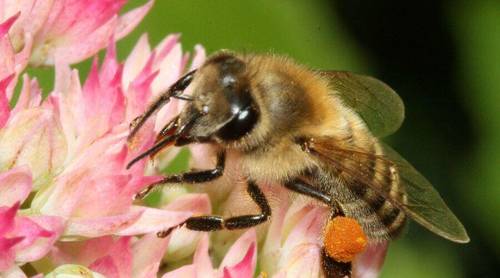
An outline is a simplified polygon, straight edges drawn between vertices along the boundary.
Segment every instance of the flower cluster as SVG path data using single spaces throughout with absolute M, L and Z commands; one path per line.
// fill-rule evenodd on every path
M 134 144 L 127 144 L 129 123 L 185 72 L 199 66 L 205 59 L 204 48 L 196 45 L 193 57 L 182 52 L 178 34 L 168 36 L 152 50 L 146 35 L 142 36 L 126 60 L 122 62 L 116 58 L 115 42 L 129 33 L 142 19 L 153 5 L 152 0 L 120 16 L 125 0 L 72 0 L 50 1 L 33 0 L 13 1 L 0 0 L 0 277 L 24 277 L 35 274 L 57 277 L 64 274 L 99 277 L 199 277 L 250 277 L 259 273 L 285 277 L 301 277 L 305 270 L 313 277 L 320 275 L 321 232 L 327 215 L 326 209 L 303 200 L 290 200 L 288 194 L 279 186 L 263 186 L 265 193 L 279 195 L 281 201 L 273 205 L 274 215 L 270 225 L 237 233 L 221 233 L 209 240 L 209 235 L 180 228 L 165 238 L 158 238 L 155 233 L 175 226 L 191 216 L 229 210 L 235 205 L 229 200 L 241 200 L 241 188 L 238 184 L 237 169 L 231 169 L 234 174 L 221 179 L 217 192 L 182 192 L 152 208 L 139 201 L 133 202 L 134 194 L 160 178 L 149 162 L 141 161 L 128 170 L 124 167 L 128 161 L 152 145 L 156 133 L 180 111 L 181 103 L 174 99 L 146 123 Z M 55 77 L 53 90 L 45 98 L 36 79 L 23 72 L 28 67 L 42 66 L 54 67 Z M 71 65 L 93 56 L 107 46 L 106 54 L 101 64 L 95 57 L 88 78 L 81 84 L 78 72 Z M 191 148 L 193 166 L 209 167 L 211 149 L 205 146 L 195 146 Z M 371 258 L 383 258 L 383 254 L 370 258 L 362 265 L 371 265 L 375 276 L 382 262 Z M 169 154 L 160 157 L 158 165 L 165 165 L 177 152 L 172 149 Z M 219 253 L 220 263 L 216 268 L 213 261 Z

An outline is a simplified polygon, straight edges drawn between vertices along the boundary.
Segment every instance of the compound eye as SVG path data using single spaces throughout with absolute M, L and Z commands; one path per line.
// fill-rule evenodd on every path
M 222 139 L 226 141 L 231 141 L 236 140 L 244 136 L 250 132 L 256 124 L 258 117 L 258 112 L 252 104 L 243 108 L 235 106 L 232 107 L 233 115 L 232 120 L 225 125 L 217 132 L 217 136 Z

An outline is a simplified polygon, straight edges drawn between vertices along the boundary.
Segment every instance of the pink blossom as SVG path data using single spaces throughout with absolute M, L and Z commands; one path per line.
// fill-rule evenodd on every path
M 185 277 L 222 277 L 226 278 L 247 277 L 252 277 L 255 271 L 257 255 L 256 237 L 256 233 L 254 229 L 249 229 L 233 244 L 222 261 L 219 267 L 215 269 L 213 268 L 208 251 L 209 240 L 207 234 L 204 234 L 197 248 L 193 258 L 193 264 L 183 266 L 162 276 L 162 278 Z
M 110 236 L 105 236 L 87 240 L 83 242 L 79 241 L 58 243 L 53 251 L 53 256 L 57 257 L 54 261 L 57 265 L 69 264 L 73 264 L 77 263 L 103 275 L 107 277 L 130 277 L 132 262 L 132 258 L 131 237 L 124 237 L 114 238 Z
M 32 65 L 53 65 L 56 56 L 68 63 L 75 63 L 89 57 L 106 46 L 112 37 L 119 39 L 128 34 L 142 19 L 152 6 L 153 0 L 120 16 L 117 14 L 127 0 L 93 0 L 89 1 L 79 0 L 45 1 L 37 0 L 26 0 L 22 1 L 0 1 L 0 22 L 13 16 L 19 16 L 9 32 L 13 49 L 17 52 L 22 50 L 31 52 L 29 60 Z
M 11 75 L 1 80 L 0 81 L 0 128 L 2 128 L 10 117 L 10 113 L 9 100 L 7 97 L 7 88 L 8 86 L 11 82 L 14 76 L 15 75 Z
M 0 174 L 0 273 L 7 271 L 14 267 L 14 263 L 23 263 L 38 260 L 48 253 L 52 245 L 62 232 L 63 224 L 61 218 L 50 216 L 36 215 L 22 216 L 18 215 L 21 203 L 23 203 L 31 190 L 31 174 L 27 169 L 21 168 L 17 168 Z
M 29 58 L 30 52 L 25 50 L 18 52 L 14 51 L 8 32 L 21 14 L 17 13 L 2 21 L 0 19 L 0 52 L 2 59 L 0 59 L 0 80 L 2 80 L 3 85 L 0 89 L 0 99 L 0 103 L 4 102 L 6 97 L 10 99 L 19 73 L 24 69 L 27 64 Z M 0 109 L 2 109 L 2 104 L 0 104 Z M 0 126 L 2 120 L 0 118 Z
M 111 44 L 100 68 L 95 60 L 86 82 L 81 87 L 76 70 L 72 71 L 62 63 L 56 65 L 56 89 L 50 96 L 46 106 L 51 112 L 50 121 L 56 134 L 52 138 L 62 138 L 58 146 L 47 146 L 47 153 L 56 153 L 60 150 L 65 150 L 60 169 L 46 189 L 35 197 L 32 206 L 45 214 L 61 216 L 68 220 L 64 235 L 94 237 L 112 234 L 129 235 L 160 231 L 181 222 L 191 214 L 187 212 L 173 212 L 133 205 L 132 197 L 145 186 L 157 180 L 155 176 L 144 176 L 145 162 L 140 163 L 129 170 L 125 170 L 125 164 L 152 143 L 154 134 L 152 129 L 143 133 L 141 143 L 133 149 L 128 150 L 126 139 L 129 123 L 136 114 L 128 110 L 144 109 L 149 101 L 143 99 L 152 97 L 154 90 L 153 84 L 154 78 L 140 79 L 149 74 L 150 69 L 147 65 L 131 79 L 130 84 L 140 84 L 126 89 L 122 87 L 124 66 L 116 60 L 114 44 Z M 172 38 L 170 48 L 161 56 L 150 55 L 151 64 L 161 64 L 161 61 L 175 54 L 170 52 L 180 48 L 177 38 Z M 172 82 L 182 73 L 183 60 L 179 60 L 176 66 L 158 67 L 158 73 L 166 71 L 173 75 Z M 43 117 L 37 116 L 37 120 Z
M 159 269 L 163 257 L 170 244 L 174 244 L 187 246 L 196 243 L 199 233 L 197 233 L 195 238 L 189 236 L 190 232 L 183 229 L 174 231 L 172 235 L 166 238 L 158 238 L 155 233 L 146 235 L 140 239 L 136 240 L 129 236 L 115 237 L 107 236 L 99 237 L 83 241 L 65 242 L 60 242 L 55 245 L 50 255 L 52 262 L 59 265 L 65 264 L 76 263 L 93 271 L 103 274 L 107 277 L 155 277 Z M 189 211 L 196 214 L 206 214 L 210 213 L 210 206 L 208 198 L 205 194 L 187 194 L 177 199 L 172 203 L 162 208 L 167 211 Z M 164 218 L 156 221 L 169 221 Z M 181 236 L 174 236 L 181 233 Z
M 105 278 L 105 276 L 97 272 L 92 271 L 84 266 L 73 264 L 66 264 L 57 267 L 52 271 L 45 276 L 41 275 L 37 275 L 36 277 L 31 277 L 34 278 L 44 277 L 47 278 L 71 277 L 84 277 L 101 278 Z M 18 277 L 26 277 L 24 273 L 20 273 Z
M 318 277 L 322 275 L 321 260 L 321 249 L 323 245 L 323 229 L 329 217 L 329 209 L 322 205 L 300 198 L 292 200 L 286 197 L 281 197 L 280 205 L 274 210 L 274 214 L 267 232 L 263 248 L 258 258 L 262 271 L 275 277 L 303 277 L 305 272 L 310 277 Z M 357 256 L 353 263 L 353 277 L 360 278 L 373 278 L 378 276 L 387 250 L 387 241 L 378 243 L 371 243 L 365 251 Z
M 370 244 L 364 252 L 357 257 L 354 263 L 353 269 L 354 277 L 367 278 L 376 278 L 379 274 L 383 265 L 384 261 L 388 248 L 388 242 L 381 242 L 379 243 L 374 243 Z
M 150 145 L 154 137 L 154 120 L 147 125 L 138 144 L 129 149 L 126 140 L 130 121 L 142 112 L 157 94 L 182 74 L 187 63 L 188 55 L 183 55 L 178 40 L 178 35 L 168 37 L 156 50 L 151 51 L 146 37 L 142 38 L 135 51 L 146 57 L 147 63 L 139 64 L 140 55 L 131 56 L 124 65 L 117 61 L 114 46 L 111 42 L 106 56 L 100 68 L 96 59 L 87 81 L 81 86 L 77 71 L 69 69 L 67 59 L 57 58 L 55 88 L 48 99 L 42 102 L 41 93 L 36 81 L 24 75 L 23 86 L 19 100 L 14 108 L 10 108 L 9 104 L 16 81 L 14 72 L 0 80 L 0 107 L 2 114 L 0 121 L 0 170 L 10 172 L 20 166 L 29 168 L 33 178 L 33 185 L 30 180 L 29 190 L 23 190 L 25 199 L 30 192 L 36 193 L 29 206 L 31 211 L 42 214 L 31 218 L 15 217 L 20 224 L 9 225 L 9 234 L 2 248 L 9 253 L 6 265 L 11 266 L 16 254 L 21 256 L 19 261 L 23 261 L 22 253 L 11 251 L 19 246 L 25 249 L 34 241 L 30 238 L 11 236 L 14 228 L 39 225 L 41 230 L 44 226 L 37 222 L 59 219 L 51 228 L 57 228 L 58 233 L 50 233 L 51 240 L 44 252 L 62 234 L 66 240 L 84 237 L 97 238 L 109 235 L 129 236 L 160 231 L 176 225 L 193 214 L 193 209 L 180 210 L 151 208 L 133 204 L 133 195 L 159 177 L 144 175 L 146 163 L 139 163 L 129 170 L 125 170 L 125 164 L 133 157 Z M 18 209 L 17 205 L 3 208 L 11 222 Z M 191 207 L 202 206 L 208 202 L 206 197 L 192 199 Z M 109 270 L 109 259 L 101 259 L 96 265 Z M 204 51 L 198 46 L 194 62 L 204 58 Z M 2 25 L 3 33 L 11 27 L 16 17 Z M 4 196 L 12 195 L 13 187 L 3 187 Z M 177 110 L 169 110 L 161 116 L 167 120 Z M 160 77 L 165 78 L 161 84 L 155 80 Z M 17 191 L 27 187 L 17 186 Z M 12 48 L 4 48 L 7 54 Z
M 197 195 L 176 201 L 164 208 L 152 208 L 133 203 L 133 195 L 159 177 L 145 175 L 146 162 L 139 163 L 127 171 L 124 166 L 131 158 L 151 145 L 154 138 L 154 127 L 158 128 L 177 112 L 175 101 L 155 119 L 147 123 L 136 144 L 129 148 L 126 139 L 130 122 L 144 110 L 154 98 L 184 73 L 189 56 L 182 53 L 177 35 L 169 36 L 152 51 L 144 35 L 127 61 L 121 64 L 116 58 L 115 40 L 129 32 L 141 19 L 150 7 L 151 2 L 120 17 L 116 15 L 125 1 L 37 1 L 11 2 L 1 1 L 0 8 L 0 39 L 1 66 L 0 91 L 0 197 L 0 230 L 1 273 L 16 275 L 23 273 L 13 264 L 34 261 L 44 256 L 58 239 L 75 240 L 95 238 L 82 245 L 98 250 L 99 256 L 91 260 L 91 255 L 82 251 L 81 257 L 65 261 L 63 257 L 66 243 L 58 243 L 52 257 L 56 264 L 73 263 L 77 262 L 108 276 L 121 277 L 126 273 L 158 270 L 165 248 L 156 253 L 156 261 L 141 261 L 142 255 L 132 259 L 130 248 L 139 248 L 149 238 L 156 238 L 155 233 L 178 224 L 194 213 L 211 213 L 207 196 Z M 44 102 L 37 81 L 24 74 L 21 95 L 14 108 L 9 107 L 18 75 L 26 66 L 29 59 L 33 65 L 55 63 L 56 77 L 54 90 Z M 76 70 L 71 70 L 68 65 L 93 54 L 106 44 L 110 45 L 101 66 L 95 58 L 88 80 L 81 84 Z M 193 246 L 199 238 L 199 233 L 175 231 L 172 243 L 182 249 L 181 240 L 190 239 Z M 192 66 L 204 59 L 204 50 L 198 46 Z M 19 210 L 21 204 L 30 194 L 34 197 L 25 205 L 29 209 Z M 104 240 L 114 247 L 108 250 L 100 249 Z M 152 233 L 137 242 L 131 236 Z M 119 254 L 130 254 L 122 259 L 116 260 Z

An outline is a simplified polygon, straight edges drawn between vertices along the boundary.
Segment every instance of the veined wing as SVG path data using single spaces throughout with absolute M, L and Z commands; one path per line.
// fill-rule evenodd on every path
M 428 180 L 424 177 L 410 164 L 391 148 L 380 142 L 375 142 L 378 146 L 381 154 L 371 153 L 363 150 L 340 146 L 330 137 L 310 139 L 306 144 L 306 150 L 317 157 L 329 167 L 333 167 L 346 182 L 362 183 L 370 187 L 394 205 L 402 210 L 411 218 L 434 233 L 447 239 L 459 243 L 467 243 L 469 238 L 465 229 L 461 223 L 445 203 L 441 197 Z M 390 186 L 395 182 L 397 186 Z
M 383 137 L 394 133 L 401 125 L 404 119 L 404 105 L 401 99 L 396 92 L 383 82 L 371 77 L 343 71 L 318 71 L 320 75 L 328 80 L 333 93 L 341 97 L 345 104 L 352 108 L 356 112 L 358 113 L 367 125 L 374 136 L 379 137 Z

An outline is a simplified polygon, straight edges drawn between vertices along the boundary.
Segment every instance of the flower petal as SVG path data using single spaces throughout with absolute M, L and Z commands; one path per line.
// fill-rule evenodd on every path
M 0 275 L 2 275 L 2 277 L 11 278 L 27 278 L 26 274 L 25 274 L 19 266 L 15 265 L 14 264 L 11 268 L 4 271 L 0 272 Z M 43 277 L 39 277 L 39 275 L 37 275 L 30 278 L 41 278 Z M 2 270 L 1 264 L 0 262 L 0 270 L 1 268 Z M 1 262 L 2 258 L 0 258 L 0 260 Z
M 15 217 L 20 206 L 20 202 L 19 201 L 9 207 L 0 207 L 0 236 L 1 236 L 14 229 L 15 223 Z
M 22 111 L 14 115 L 9 121 L 0 134 L 0 169 L 8 169 L 20 165 L 28 165 L 32 172 L 34 188 L 36 189 L 50 180 L 55 172 L 59 171 L 64 161 L 66 153 L 66 144 L 60 127 L 51 110 L 38 107 Z
M 144 210 L 136 210 L 126 214 L 119 215 L 98 217 L 92 218 L 72 218 L 68 220 L 66 229 L 65 230 L 65 236 L 74 236 L 93 237 L 97 237 L 107 235 L 114 234 L 125 229 L 135 223 L 141 216 Z
M 20 93 L 19 98 L 15 106 L 12 111 L 13 114 L 19 113 L 20 111 L 39 106 L 42 102 L 42 95 L 38 83 L 36 79 L 30 79 L 28 74 L 23 74 L 23 85 Z
M 382 242 L 380 243 L 370 244 L 364 252 L 356 257 L 353 264 L 353 269 L 354 277 L 361 278 L 374 278 L 378 277 L 384 261 L 387 252 L 388 246 L 388 242 Z
M 190 71 L 196 69 L 200 67 L 206 59 L 206 52 L 202 45 L 197 44 L 194 48 L 195 48 L 195 53 L 192 62 L 191 61 Z
M 7 270 L 13 266 L 14 265 L 15 257 L 15 253 L 14 246 L 16 245 L 23 240 L 23 237 L 15 237 L 11 238 L 0 238 L 0 254 L 2 254 L 2 256 L 0 256 L 0 273 Z
M 80 265 L 69 264 L 65 265 L 59 266 L 51 272 L 44 277 L 46 278 L 50 278 L 73 277 L 83 277 L 102 278 L 106 278 L 105 276 L 99 273 L 95 272 L 92 271 L 85 267 Z
M 70 163 L 66 165 L 64 172 L 59 174 L 50 188 L 36 195 L 31 205 L 45 214 L 67 217 L 81 217 L 85 218 L 125 214 L 132 203 L 132 197 L 136 188 L 143 185 L 148 179 L 131 178 L 129 174 L 119 174 L 124 168 L 127 151 L 122 144 L 116 145 L 117 138 L 107 137 L 94 143 Z
M 18 18 L 20 13 L 18 13 L 5 20 L 4 22 L 0 23 L 0 53 L 2 57 L 0 60 L 0 80 L 4 79 L 15 71 L 15 52 L 12 46 L 8 32 L 14 23 Z M 10 97 L 10 94 L 7 95 Z
M 315 277 L 319 276 L 321 272 L 320 265 L 320 241 L 322 228 L 326 217 L 326 209 L 318 207 L 311 207 L 307 206 L 302 207 L 308 209 L 307 214 L 296 224 L 283 244 L 280 260 L 278 265 L 281 270 L 286 272 L 286 277 L 302 277 L 303 273 L 310 273 L 311 277 Z M 301 214 L 302 209 L 297 212 L 297 214 Z
M 226 254 L 221 264 L 220 269 L 224 269 L 224 273 L 228 272 L 232 275 L 234 274 L 247 275 L 245 276 L 232 276 L 234 277 L 251 277 L 255 271 L 256 261 L 256 243 L 257 237 L 255 229 L 252 228 L 247 231 L 234 243 Z
M 53 65 L 56 56 L 62 58 L 69 63 L 75 63 L 93 55 L 100 49 L 105 47 L 114 34 L 118 21 L 117 13 L 126 2 L 123 0 L 101 0 L 99 1 L 55 1 L 51 7 L 49 15 L 42 29 L 37 32 L 37 38 L 31 59 L 31 63 L 35 65 Z
M 148 234 L 144 236 L 138 241 L 134 243 L 132 248 L 134 256 L 132 272 L 132 277 L 145 277 L 150 278 L 157 277 L 158 270 L 160 266 L 161 260 L 165 252 L 169 242 L 170 237 L 162 238 L 158 238 L 155 233 L 151 234 Z
M 7 97 L 7 87 L 12 80 L 15 76 L 15 74 L 11 74 L 2 80 L 0 80 L 0 128 L 2 128 L 10 117 L 10 110 L 9 101 Z
M 16 248 L 16 261 L 21 262 L 28 262 L 38 260 L 47 254 L 50 250 L 55 241 L 59 238 L 63 231 L 63 222 L 62 218 L 51 216 L 32 216 L 28 217 L 19 217 L 16 221 L 16 226 L 15 233 L 24 237 L 24 240 Z
M 113 34 L 117 23 L 117 18 L 114 17 L 91 33 L 89 34 L 78 34 L 75 38 L 65 39 L 58 44 L 51 47 L 47 47 L 44 49 L 41 47 L 35 48 L 31 57 L 30 64 L 37 65 L 55 65 L 55 57 L 64 60 L 68 63 L 71 64 L 79 62 L 93 55 L 106 46 Z
M 162 276 L 162 278 L 191 277 L 203 277 L 207 278 L 216 277 L 216 273 L 213 268 L 209 254 L 209 240 L 208 233 L 203 233 L 197 247 L 194 255 L 192 264 L 183 266 L 179 268 L 169 272 Z
M 305 277 L 304 274 L 307 274 L 307 277 L 320 277 L 321 272 L 320 265 L 321 265 L 320 258 L 320 246 L 313 244 L 304 244 L 300 245 L 296 245 L 287 255 L 286 262 L 280 262 L 281 271 L 277 273 L 274 277 L 285 277 L 289 278 L 300 277 Z
M 153 233 L 161 231 L 166 230 L 179 224 L 189 217 L 192 216 L 192 212 L 178 212 L 159 209 L 142 207 L 137 206 L 133 206 L 131 209 L 132 212 L 140 213 L 141 215 L 137 220 L 129 226 L 122 229 L 116 232 L 117 235 L 133 235 L 149 233 Z
M 0 174 L 0 206 L 11 206 L 15 203 L 18 202 L 22 203 L 28 196 L 31 191 L 32 187 L 32 181 L 31 172 L 27 168 L 21 167 L 23 168 L 15 168 L 8 171 Z
M 20 16 L 20 12 L 17 12 L 16 14 L 10 17 L 0 24 L 0 37 L 1 37 L 5 36 L 14 23 L 19 17 Z
M 171 34 L 164 39 L 155 49 L 157 53 L 153 69 L 160 71 L 158 78 L 154 81 L 152 87 L 154 97 L 155 96 L 164 91 L 179 78 L 181 73 L 185 69 L 181 68 L 182 62 L 182 50 L 181 46 L 179 42 L 180 34 Z
M 89 266 L 89 269 L 102 274 L 106 277 L 115 278 L 119 278 L 120 276 L 120 272 L 115 262 L 111 256 L 108 255 L 101 258 L 100 259 Z
M 130 241 L 132 239 L 129 237 L 121 237 L 114 243 L 109 251 L 106 255 L 98 259 L 88 266 L 90 269 L 105 275 L 107 277 L 115 278 L 126 277 L 130 276 L 132 269 L 132 257 Z
M 195 265 L 197 274 L 198 274 L 200 278 L 203 274 L 206 274 L 213 273 L 213 269 L 210 257 L 209 256 L 209 237 L 208 233 L 203 233 L 195 253 L 193 257 L 193 265 Z
M 141 22 L 144 17 L 149 11 L 153 5 L 154 1 L 150 0 L 145 4 L 130 11 L 123 15 L 119 17 L 117 25 L 115 31 L 114 36 L 118 39 L 122 38 L 128 34 Z
M 85 116 L 83 120 L 81 131 L 83 144 L 89 144 L 109 131 L 115 125 L 123 120 L 124 114 L 124 96 L 118 83 L 112 80 L 121 76 L 121 72 L 114 72 L 110 73 L 113 76 L 107 76 L 99 74 L 97 60 L 95 58 L 88 78 L 84 85 L 83 92 L 83 104 Z M 105 71 L 107 74 L 110 71 Z M 118 76 L 114 76 L 116 73 Z
M 270 225 L 267 231 L 266 238 L 261 251 L 258 258 L 261 269 L 269 273 L 274 273 L 278 271 L 278 264 L 281 254 L 281 248 L 283 233 L 282 229 L 284 224 L 286 214 L 289 207 L 289 203 L 288 196 L 285 196 L 280 203 L 280 207 L 273 210 L 273 217 L 271 221 Z
M 224 267 L 223 271 L 224 273 L 224 277 L 226 278 L 249 277 L 253 277 L 253 273 L 255 272 L 256 250 L 256 243 L 251 243 L 245 255 L 241 261 L 237 264 L 231 267 Z
M 132 81 L 140 74 L 149 58 L 151 53 L 151 49 L 149 43 L 147 34 L 143 34 L 140 38 L 127 58 L 125 62 L 124 67 L 122 81 L 122 86 L 124 89 L 128 89 Z M 135 98 L 128 94 L 128 98 Z
M 167 262 L 178 261 L 190 256 L 196 249 L 202 233 L 190 230 L 184 227 L 183 228 L 177 229 L 173 231 L 171 237 L 166 258 Z M 209 197 L 205 194 L 187 194 L 176 198 L 175 201 L 168 205 L 165 209 L 179 211 L 179 212 L 188 211 L 196 215 L 207 215 L 211 213 L 211 207 Z
M 326 210 L 318 207 L 314 207 L 307 213 L 293 229 L 290 233 L 286 240 L 283 244 L 283 249 L 297 245 L 306 243 L 318 244 L 318 238 L 321 234 L 321 233 L 325 219 L 327 219 L 326 214 Z

